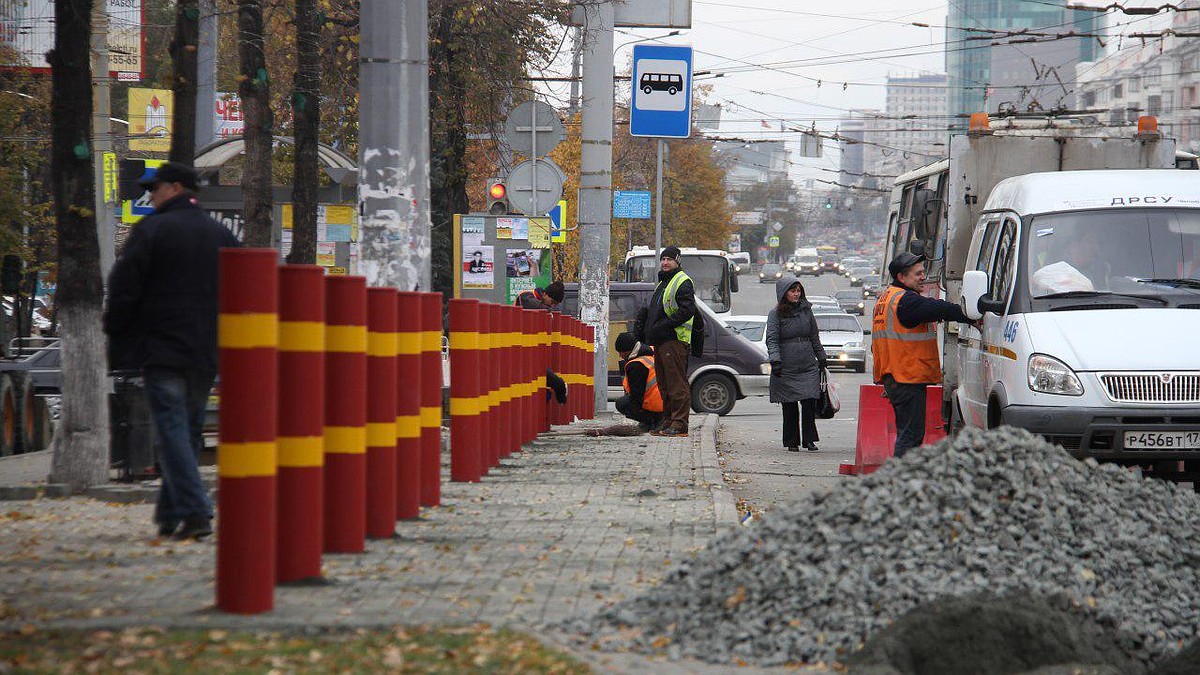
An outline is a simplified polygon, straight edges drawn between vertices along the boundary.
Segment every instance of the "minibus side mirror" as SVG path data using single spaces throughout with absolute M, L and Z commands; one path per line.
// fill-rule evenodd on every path
M 990 307 L 985 307 L 986 302 L 983 296 L 987 293 L 988 281 L 987 272 L 972 270 L 964 273 L 960 301 L 960 305 L 965 315 L 972 320 L 977 320 L 982 317 L 984 311 L 989 311 Z

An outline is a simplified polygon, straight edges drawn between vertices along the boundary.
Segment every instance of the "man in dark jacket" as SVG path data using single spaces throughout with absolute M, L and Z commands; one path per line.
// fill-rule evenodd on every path
M 693 327 L 697 313 L 693 281 L 680 267 L 680 248 L 668 245 L 661 254 L 659 281 L 649 304 L 642 333 L 642 340 L 655 348 L 655 367 L 664 401 L 664 416 L 661 429 L 651 431 L 652 435 L 673 436 L 688 436 L 691 395 L 687 374 L 689 353 L 693 339 Z
M 514 305 L 527 309 L 538 310 L 554 310 L 562 303 L 564 296 L 564 286 L 561 281 L 555 281 L 542 288 L 538 288 L 524 291 L 517 296 Z
M 637 422 L 641 432 L 649 431 L 658 425 L 662 417 L 663 403 L 653 360 L 654 349 L 641 343 L 630 333 L 626 332 L 618 335 L 615 341 L 615 348 L 622 361 L 624 395 L 616 401 L 615 406 L 618 412 Z
M 921 295 L 925 280 L 924 259 L 908 252 L 901 252 L 890 262 L 888 268 L 894 280 L 876 301 L 872 325 L 872 348 L 874 363 L 874 381 L 882 385 L 894 411 L 897 431 L 893 455 L 902 458 L 910 448 L 921 446 L 925 430 L 927 385 L 940 383 L 942 379 L 936 324 L 940 321 L 970 322 L 958 305 Z
M 218 249 L 240 245 L 233 233 L 206 215 L 197 202 L 198 177 L 192 167 L 168 161 L 138 182 L 147 189 L 155 210 L 133 228 L 112 270 L 108 285 L 108 300 L 103 327 L 109 338 L 112 369 L 141 369 L 156 430 L 156 453 L 163 477 L 155 514 L 160 536 L 198 538 L 211 534 L 212 505 L 198 472 L 198 457 L 203 448 L 202 431 L 207 399 L 217 371 Z

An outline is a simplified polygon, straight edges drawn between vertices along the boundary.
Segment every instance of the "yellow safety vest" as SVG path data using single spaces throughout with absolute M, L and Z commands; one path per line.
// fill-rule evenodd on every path
M 667 284 L 662 296 L 664 310 L 667 317 L 674 320 L 679 311 L 675 296 L 678 289 L 683 282 L 692 280 L 681 268 Z M 675 328 L 678 340 L 690 346 L 694 316 Z

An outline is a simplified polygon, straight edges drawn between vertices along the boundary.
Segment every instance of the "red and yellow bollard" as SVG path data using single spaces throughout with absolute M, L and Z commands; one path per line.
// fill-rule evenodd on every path
M 550 368 L 568 384 L 570 380 L 565 357 L 563 328 L 570 318 L 558 313 L 550 313 L 551 326 L 550 331 Z M 569 422 L 569 394 L 568 396 L 568 404 L 560 404 L 556 401 L 551 405 L 549 420 L 551 425 L 561 425 Z
M 365 278 L 357 276 L 331 276 L 326 278 L 326 409 L 325 444 L 325 526 L 324 547 L 326 552 L 356 553 L 364 551 L 366 531 L 366 441 L 367 319 Z
M 219 434 L 218 461 L 219 508 L 216 583 L 216 605 L 221 611 L 244 614 L 257 614 L 273 609 L 276 563 L 277 454 L 278 338 L 278 252 L 272 249 L 237 248 L 220 251 L 219 347 L 222 399 Z
M 392 288 L 369 288 L 367 292 L 367 453 L 366 514 L 367 536 L 377 539 L 391 538 L 395 534 L 397 477 L 397 429 L 396 425 L 397 395 L 397 291 Z
M 497 426 L 498 422 L 498 404 L 497 383 L 499 378 L 494 349 L 495 340 L 493 334 L 496 321 L 496 313 L 492 304 L 481 303 L 479 307 L 480 340 L 479 344 L 480 357 L 481 431 L 481 475 L 486 475 L 498 460 L 499 450 Z
M 482 479 L 483 461 L 482 453 L 481 402 L 486 400 L 480 383 L 482 379 L 479 322 L 480 307 L 478 301 L 469 299 L 453 299 L 449 301 L 450 377 L 451 463 L 451 481 L 476 482 Z
M 509 434 L 502 458 L 506 458 L 521 448 L 521 405 L 519 397 L 520 363 L 519 328 L 522 309 L 518 307 L 504 306 L 507 321 L 504 347 L 506 354 L 504 358 L 507 368 L 505 395 L 507 409 L 506 418 Z
M 549 389 L 546 379 L 546 371 L 550 369 L 550 340 L 552 316 L 553 312 L 545 312 L 539 320 L 538 335 L 539 348 L 538 371 L 539 392 L 538 397 L 539 405 L 537 417 L 539 433 L 550 431 L 550 421 L 549 414 L 552 394 Z
M 397 451 L 396 474 L 396 519 L 418 519 L 421 500 L 421 438 L 422 372 L 421 293 L 401 290 L 398 295 L 397 372 L 397 404 L 396 419 Z
M 320 577 L 323 530 L 323 487 L 325 396 L 325 277 L 323 268 L 315 265 L 287 265 L 279 268 L 280 291 L 278 361 L 279 365 L 278 490 L 278 519 L 277 582 L 282 583 Z
M 595 419 L 595 330 L 594 326 L 584 324 L 583 336 L 585 352 L 583 356 L 584 390 L 583 412 L 582 419 Z
M 421 506 L 436 506 L 440 504 L 440 467 L 442 403 L 442 392 L 443 382 L 441 348 L 442 326 L 442 297 L 440 293 L 421 293 L 421 392 Z
M 532 327 L 534 315 L 538 310 L 522 309 L 519 316 L 518 361 L 520 372 L 518 379 L 520 402 L 520 447 L 532 440 L 533 402 L 531 380 L 533 345 Z

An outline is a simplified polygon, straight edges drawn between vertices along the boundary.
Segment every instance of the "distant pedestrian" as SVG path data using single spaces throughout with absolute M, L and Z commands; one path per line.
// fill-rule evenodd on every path
M 650 302 L 641 334 L 643 341 L 655 348 L 655 365 L 659 386 L 664 398 L 664 417 L 660 429 L 651 431 L 652 435 L 671 436 L 688 436 L 691 395 L 688 377 L 688 358 L 693 346 L 693 327 L 698 318 L 693 281 L 680 266 L 680 248 L 668 245 L 661 253 L 658 283 Z
M 163 479 L 154 516 L 159 535 L 188 539 L 211 535 L 212 505 L 198 471 L 206 404 L 217 370 L 218 256 L 220 248 L 240 246 L 237 237 L 202 211 L 197 200 L 198 178 L 194 168 L 169 161 L 139 182 L 148 190 L 154 211 L 134 226 L 110 274 L 104 328 L 110 342 L 110 366 L 114 369 L 141 369 L 156 432 L 155 448 Z
M 769 402 L 781 404 L 783 421 L 782 428 L 782 443 L 788 451 L 798 452 L 801 445 L 811 452 L 817 452 L 816 404 L 820 396 L 820 382 L 821 370 L 827 367 L 827 356 L 820 342 L 819 328 L 802 284 L 795 276 L 788 274 L 776 282 L 777 305 L 768 314 L 765 337 L 772 374 L 769 387 Z
M 622 361 L 621 365 L 624 393 L 615 403 L 616 410 L 626 417 L 637 422 L 640 430 L 645 433 L 658 426 L 663 416 L 663 400 L 657 378 L 654 362 L 654 348 L 641 344 L 631 333 L 625 332 L 618 335 L 615 341 L 615 348 Z
M 524 291 L 519 294 L 513 304 L 524 309 L 543 310 L 556 310 L 564 299 L 564 284 L 560 281 L 555 281 L 542 288 L 537 288 Z
M 941 383 L 942 377 L 937 330 L 937 321 L 971 322 L 957 304 L 921 295 L 925 280 L 924 259 L 909 252 L 901 252 L 889 264 L 888 269 L 894 280 L 876 301 L 872 323 L 873 380 L 882 385 L 894 412 L 897 433 L 894 446 L 894 457 L 903 457 L 909 449 L 922 445 L 925 433 L 927 385 Z

